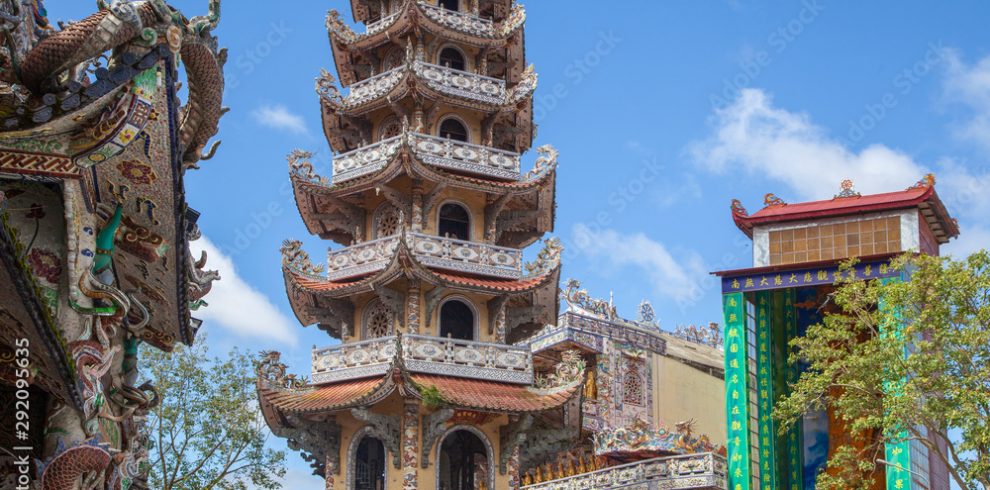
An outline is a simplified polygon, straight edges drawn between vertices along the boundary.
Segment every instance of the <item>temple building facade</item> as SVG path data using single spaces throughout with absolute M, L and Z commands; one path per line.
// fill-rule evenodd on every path
M 300 214 L 310 233 L 335 243 L 325 266 L 312 263 L 297 241 L 286 241 L 282 250 L 285 285 L 293 311 L 303 325 L 314 325 L 341 344 L 313 350 L 312 375 L 307 381 L 287 374 L 276 353 L 266 353 L 259 369 L 258 395 L 267 424 L 305 457 L 330 489 L 434 488 L 450 490 L 518 488 L 521 451 L 527 429 L 562 410 L 562 406 L 582 393 L 585 360 L 575 352 L 541 372 L 528 348 L 513 344 L 554 321 L 558 311 L 559 243 L 547 238 L 534 262 L 524 263 L 522 251 L 553 230 L 557 152 L 549 146 L 539 148 L 532 168 L 522 171 L 521 162 L 533 139 L 532 98 L 536 85 L 535 71 L 525 63 L 522 7 L 509 0 L 442 1 L 437 4 L 410 0 L 352 0 L 352 15 L 366 27 L 354 33 L 333 10 L 327 18 L 331 48 L 342 90 L 327 71 L 316 80 L 326 137 L 334 153 L 331 176 L 319 176 L 306 152 L 294 152 L 289 156 L 290 176 Z
M 0 487 L 52 490 L 144 488 L 148 444 L 141 430 L 144 415 L 159 399 L 153 384 L 140 382 L 138 348 L 142 342 L 165 351 L 193 341 L 200 322 L 193 317 L 218 274 L 205 269 L 206 258 L 191 255 L 188 241 L 198 239 L 197 212 L 186 203 L 183 180 L 198 162 L 213 155 L 203 151 L 217 131 L 223 92 L 225 56 L 212 32 L 220 18 L 219 0 L 211 0 L 207 16 L 187 17 L 160 0 L 98 3 L 98 11 L 84 20 L 57 26 L 50 24 L 40 0 L 2 0 L 0 6 L 4 36 L 0 44 L 0 361 Z M 180 101 L 178 87 L 183 82 L 188 90 L 185 102 Z M 186 67 L 180 81 L 179 62 Z
M 676 334 L 662 330 L 650 302 L 642 302 L 637 320 L 622 319 L 611 302 L 590 297 L 577 281 L 569 280 L 561 292 L 567 306 L 554 325 L 549 325 L 522 343 L 530 348 L 537 366 L 558 364 L 567 352 L 580 352 L 588 367 L 580 399 L 571 400 L 553 426 L 545 419 L 541 427 L 531 427 L 522 454 L 523 489 L 546 490 L 583 488 L 601 489 L 640 485 L 635 488 L 694 489 L 725 489 L 724 435 L 726 431 L 724 411 L 720 409 L 724 393 L 723 359 L 718 336 Z M 717 325 L 704 331 L 718 332 Z
M 833 307 L 826 301 L 840 275 L 840 263 L 854 257 L 860 260 L 849 273 L 862 280 L 905 281 L 911 277 L 889 266 L 891 259 L 906 252 L 939 255 L 939 247 L 958 235 L 958 226 L 936 194 L 934 177 L 929 175 L 907 190 L 862 196 L 848 179 L 841 184 L 841 192 L 829 200 L 789 204 L 769 193 L 765 198 L 765 207 L 749 215 L 738 200 L 732 203 L 732 220 L 753 242 L 753 268 L 716 272 L 721 279 L 725 324 L 725 398 L 728 426 L 727 440 L 730 489 L 813 489 L 816 478 L 835 449 L 833 442 L 849 437 L 849 427 L 830 410 L 807 414 L 787 435 L 781 436 L 770 415 L 774 403 L 801 374 L 801 363 L 788 363 L 790 339 L 803 335 L 809 326 L 820 323 Z M 947 468 L 918 441 L 887 445 L 884 465 L 877 467 L 873 489 L 949 489 Z

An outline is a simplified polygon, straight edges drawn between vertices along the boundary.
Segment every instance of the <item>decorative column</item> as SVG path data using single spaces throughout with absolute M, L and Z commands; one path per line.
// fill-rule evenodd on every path
M 729 490 L 749 490 L 751 461 L 750 455 L 749 426 L 747 336 L 745 318 L 745 298 L 743 293 L 723 294 L 723 306 L 725 322 L 724 344 L 725 348 L 725 375 L 727 423 L 728 435 L 727 445 Z
M 416 490 L 418 487 L 418 470 L 419 432 L 419 402 L 414 400 L 407 400 L 404 406 L 403 419 L 402 461 L 403 483 L 403 490 Z
M 896 442 L 888 442 L 885 447 L 885 459 L 887 463 L 885 467 L 886 481 L 886 489 L 891 490 L 910 490 L 914 488 L 911 472 L 912 465 L 911 458 L 911 441 L 906 440 L 907 435 L 905 430 L 901 427 L 893 427 L 888 429 L 895 434 L 894 438 L 900 440 Z M 894 320 L 880 325 L 880 333 L 881 337 L 899 338 L 903 335 L 902 331 L 903 327 L 899 311 L 890 312 L 890 307 L 881 296 L 879 306 L 883 314 L 892 316 Z M 902 396 L 900 382 L 893 382 L 884 387 L 884 397 L 890 397 Z M 889 284 L 902 281 L 900 277 L 881 278 L 882 285 Z M 894 434 L 886 434 L 890 436 Z
M 791 427 L 786 437 L 787 455 L 787 469 L 786 474 L 791 484 L 788 488 L 798 485 L 803 486 L 803 430 L 801 420 Z M 793 289 L 788 289 L 783 292 L 784 342 L 783 347 L 788 359 L 793 353 L 788 344 L 789 340 L 798 336 L 798 324 L 794 305 L 797 292 Z M 786 375 L 786 385 L 790 386 L 798 381 L 801 373 L 798 365 L 787 362 Z
M 508 481 L 510 490 L 515 490 L 519 488 L 521 484 L 520 475 L 520 459 L 521 447 L 517 445 L 512 451 L 508 464 Z
M 757 389 L 757 396 L 759 413 L 758 422 L 759 433 L 760 489 L 765 490 L 772 490 L 777 488 L 776 438 L 775 429 L 772 413 L 775 397 L 773 382 L 772 344 L 771 305 L 770 297 L 777 292 L 763 291 L 755 292 L 756 304 L 756 309 Z
M 423 212 L 423 189 L 422 182 L 418 180 L 413 183 L 411 204 L 412 210 L 412 231 L 420 234 L 423 230 L 424 219 Z
M 418 334 L 420 325 L 420 286 L 417 280 L 411 281 L 407 291 L 407 303 L 406 312 L 407 316 L 406 323 L 406 332 L 412 334 Z

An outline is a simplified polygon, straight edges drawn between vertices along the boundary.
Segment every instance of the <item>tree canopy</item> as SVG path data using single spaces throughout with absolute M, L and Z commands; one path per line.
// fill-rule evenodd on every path
M 248 488 L 269 489 L 281 488 L 279 480 L 285 473 L 285 454 L 265 447 L 268 430 L 260 416 L 255 389 L 255 365 L 251 356 L 235 349 L 224 359 L 208 358 L 204 339 L 202 335 L 193 347 L 179 346 L 170 354 L 151 348 L 143 349 L 144 374 L 152 379 L 161 394 L 162 402 L 149 413 L 146 428 L 150 442 L 149 459 L 149 487 L 164 490 L 244 490 Z
M 904 281 L 862 281 L 846 276 L 829 299 L 834 303 L 821 324 L 809 327 L 806 335 L 790 342 L 801 361 L 808 366 L 789 394 L 776 403 L 774 417 L 782 423 L 781 433 L 805 413 L 829 407 L 853 436 L 835 442 L 826 470 L 818 476 L 819 489 L 866 489 L 883 462 L 885 442 L 919 441 L 948 466 L 950 476 L 962 489 L 990 489 L 990 254 L 983 250 L 963 260 L 921 255 L 900 257 L 893 265 L 903 272 Z

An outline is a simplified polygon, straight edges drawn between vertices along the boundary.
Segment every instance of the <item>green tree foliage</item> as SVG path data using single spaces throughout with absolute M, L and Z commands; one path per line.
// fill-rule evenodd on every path
M 923 256 L 905 256 L 894 262 L 897 269 L 909 272 L 909 282 L 860 281 L 846 276 L 830 298 L 839 313 L 826 314 L 823 323 L 809 328 L 806 336 L 791 342 L 802 360 L 810 366 L 793 388 L 791 394 L 777 402 L 774 415 L 786 429 L 808 411 L 830 407 L 849 433 L 873 440 L 865 444 L 849 440 L 832 441 L 835 451 L 827 464 L 830 472 L 818 475 L 819 489 L 868 489 L 868 475 L 879 469 L 878 459 L 884 459 L 883 443 L 917 439 L 948 465 L 951 477 L 962 489 L 990 489 L 990 254 L 983 250 L 963 260 Z
M 162 395 L 162 403 L 148 414 L 146 429 L 150 443 L 149 487 L 164 490 L 244 490 L 248 488 L 269 489 L 281 488 L 279 480 L 285 473 L 285 453 L 265 448 L 268 430 L 260 416 L 255 389 L 255 365 L 251 356 L 235 349 L 224 359 L 209 359 L 202 336 L 193 347 L 179 346 L 170 354 L 151 348 L 142 349 L 143 374 L 151 379 Z

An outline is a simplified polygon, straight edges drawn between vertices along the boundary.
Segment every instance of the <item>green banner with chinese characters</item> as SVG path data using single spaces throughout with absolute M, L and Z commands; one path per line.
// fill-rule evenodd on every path
M 765 490 L 773 490 L 777 488 L 776 437 L 772 415 L 773 406 L 775 399 L 773 381 L 772 348 L 771 291 L 760 291 L 755 293 L 756 309 L 756 342 L 757 396 L 759 413 L 758 418 L 760 474 L 760 489 Z
M 887 463 L 885 468 L 886 478 L 886 485 L 888 490 L 911 490 L 913 486 L 911 471 L 911 460 L 910 441 L 905 440 L 907 436 L 906 431 L 902 431 L 895 439 L 899 439 L 899 442 L 885 444 L 885 459 Z M 899 314 L 895 311 L 893 315 L 894 321 L 881 324 L 881 336 L 899 338 L 903 333 Z M 900 396 L 901 387 L 899 383 L 892 383 L 885 387 L 886 396 Z M 880 279 L 884 285 L 900 281 L 899 277 Z M 890 307 L 885 304 L 881 296 L 879 307 L 882 312 Z
M 748 380 L 747 337 L 745 309 L 745 299 L 742 293 L 723 294 L 723 305 L 725 324 L 724 340 L 725 350 L 725 375 L 728 442 L 727 446 L 729 490 L 750 490 L 750 469 L 751 465 L 749 431 Z
M 800 420 L 788 432 L 786 436 L 787 458 L 787 484 L 780 487 L 792 490 L 799 490 L 803 488 L 803 434 Z M 787 343 L 791 339 L 796 338 L 799 333 L 797 318 L 795 308 L 796 290 L 792 289 L 782 291 L 783 299 L 783 308 L 785 339 L 784 347 L 788 358 L 785 377 L 787 385 L 791 385 L 797 382 L 800 376 L 800 367 L 795 363 L 790 362 L 790 358 L 794 353 Z

